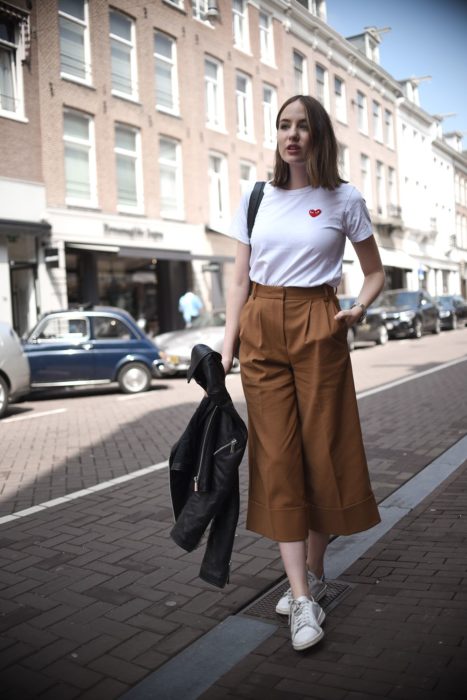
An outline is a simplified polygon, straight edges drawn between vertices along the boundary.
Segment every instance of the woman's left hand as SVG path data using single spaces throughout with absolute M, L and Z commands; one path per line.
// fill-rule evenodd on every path
M 362 309 L 359 307 L 355 307 L 347 310 L 342 310 L 337 313 L 334 318 L 339 321 L 344 321 L 349 328 L 357 323 L 358 323 L 363 313 Z

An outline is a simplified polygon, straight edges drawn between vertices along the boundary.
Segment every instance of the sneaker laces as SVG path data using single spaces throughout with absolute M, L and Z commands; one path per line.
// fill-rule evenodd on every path
M 303 627 L 311 627 L 319 630 L 319 626 L 313 613 L 313 609 L 310 599 L 304 600 L 294 600 L 290 610 L 289 621 L 290 623 L 290 616 L 292 620 L 292 630 L 294 634 L 298 633 Z

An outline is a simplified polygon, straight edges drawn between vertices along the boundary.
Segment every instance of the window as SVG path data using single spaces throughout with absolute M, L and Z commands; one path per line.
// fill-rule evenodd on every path
M 357 90 L 357 98 L 358 120 L 358 127 L 360 132 L 367 134 L 368 132 L 368 122 L 367 105 L 367 101 L 365 95 Z
M 385 114 L 385 139 L 386 145 L 390 148 L 394 148 L 394 132 L 393 115 L 391 111 L 385 109 L 384 116 Z
M 160 207 L 162 216 L 168 216 L 179 218 L 183 217 L 183 189 L 181 151 L 181 145 L 177 140 L 161 137 L 159 141 L 159 159 L 160 181 Z
M 64 113 L 64 148 L 65 168 L 66 200 L 68 204 L 78 204 L 92 206 L 96 206 L 97 202 L 95 166 L 95 154 L 93 118 L 85 114 L 67 109 Z
M 122 125 L 116 125 L 115 130 L 115 145 L 117 180 L 117 195 L 118 209 L 122 211 L 142 211 L 143 207 L 143 196 L 140 148 L 140 137 L 139 130 L 135 128 Z
M 89 33 L 88 4 L 85 0 L 59 0 L 59 7 L 60 54 L 61 76 L 75 80 L 87 83 L 91 83 L 91 67 Z
M 192 14 L 195 19 L 202 21 L 208 21 L 208 14 L 207 16 L 208 8 L 208 0 L 192 0 Z
M 237 135 L 242 138 L 253 139 L 253 114 L 252 93 L 251 78 L 242 73 L 237 72 L 236 77 L 236 93 L 237 115 Z
M 397 197 L 396 184 L 395 169 L 391 167 L 388 167 L 388 188 L 389 202 L 390 206 L 397 206 L 397 201 L 398 203 Z
M 377 101 L 373 101 L 372 105 L 373 115 L 373 135 L 375 140 L 382 142 L 383 140 L 382 117 L 382 111 L 381 106 Z
M 260 12 L 259 17 L 260 43 L 260 56 L 262 61 L 266 63 L 273 64 L 275 63 L 274 50 L 273 29 L 272 16 L 264 12 Z
M 318 64 L 317 63 L 315 68 L 316 78 L 316 97 L 325 108 L 325 109 L 329 109 L 329 95 L 328 76 L 328 72 L 325 68 Z
M 379 215 L 385 216 L 386 212 L 386 191 L 385 186 L 384 167 L 383 162 L 377 161 L 376 166 L 376 175 L 377 197 L 377 210 Z
M 307 64 L 305 57 L 295 50 L 293 53 L 294 78 L 295 94 L 308 94 Z
M 41 327 L 36 339 L 39 341 L 44 340 L 48 342 L 74 342 L 78 343 L 90 338 L 89 325 L 87 319 L 81 316 L 68 316 L 57 315 L 47 319 Z
M 361 170 L 362 192 L 365 200 L 369 209 L 371 208 L 372 204 L 371 174 L 370 173 L 370 161 L 368 156 L 361 154 Z
M 246 0 L 233 0 L 232 4 L 233 22 L 233 31 L 234 45 L 235 47 L 244 51 L 249 51 L 248 11 Z
M 264 131 L 264 145 L 273 148 L 276 146 L 276 128 L 275 123 L 277 111 L 277 92 L 274 87 L 264 84 L 263 87 L 263 109 Z
M 97 340 L 128 340 L 134 337 L 132 333 L 125 323 L 116 318 L 108 317 L 94 317 L 92 321 L 94 336 Z
M 349 148 L 343 144 L 338 143 L 338 161 L 339 173 L 342 179 L 349 181 L 350 177 Z
M 14 17 L 0 15 L 0 115 L 16 118 L 24 119 L 24 98 L 23 89 L 22 60 L 24 56 L 25 45 L 23 28 L 24 24 L 18 18 Z M 27 22 L 27 15 L 24 15 L 24 22 Z
M 299 3 L 313 14 L 317 16 L 326 21 L 326 0 L 298 0 Z
M 132 99 L 137 99 L 137 76 L 136 59 L 135 36 L 135 24 L 133 20 L 121 13 L 111 9 L 110 16 L 111 71 L 112 92 L 120 96 L 128 97 Z
M 205 84 L 206 106 L 206 116 L 207 126 L 218 129 L 224 129 L 223 83 L 222 68 L 221 63 L 212 58 L 205 58 Z
M 347 123 L 347 112 L 346 95 L 345 84 L 343 80 L 335 75 L 334 82 L 335 112 L 335 115 L 338 120 L 344 123 Z
M 227 164 L 226 158 L 222 155 L 211 153 L 209 156 L 209 194 L 210 216 L 210 224 L 212 228 L 223 230 L 227 228 L 229 216 L 228 197 L 228 187 Z
M 251 163 L 244 161 L 240 162 L 240 185 L 242 194 L 246 193 L 251 187 L 251 186 L 256 180 L 256 170 L 255 166 Z
M 156 106 L 159 110 L 169 112 L 173 114 L 179 114 L 179 100 L 176 55 L 176 43 L 173 38 L 161 32 L 156 32 L 154 36 L 155 81 Z

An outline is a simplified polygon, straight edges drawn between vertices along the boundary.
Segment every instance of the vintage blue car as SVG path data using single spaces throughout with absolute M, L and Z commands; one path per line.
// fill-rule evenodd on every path
M 137 325 L 132 316 L 122 309 L 110 307 L 94 307 L 52 312 L 43 315 L 34 328 L 22 341 L 24 349 L 29 361 L 31 373 L 31 389 L 107 384 L 116 381 L 124 393 L 138 393 L 148 389 L 152 378 L 161 376 L 160 369 L 163 363 L 156 346 Z

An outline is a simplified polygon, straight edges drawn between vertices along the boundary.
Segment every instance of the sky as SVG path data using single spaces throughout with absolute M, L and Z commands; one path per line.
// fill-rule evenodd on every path
M 467 132 L 467 4 L 467 0 L 327 0 L 327 23 L 345 37 L 361 33 L 365 26 L 391 27 L 391 31 L 381 35 L 380 54 L 380 65 L 396 79 L 430 75 L 431 81 L 421 82 L 419 86 L 420 106 L 430 114 L 445 114 L 453 112 L 457 115 L 443 119 L 443 131 L 447 133 L 452 131 Z M 463 148 L 467 151 L 467 133 L 463 137 Z

